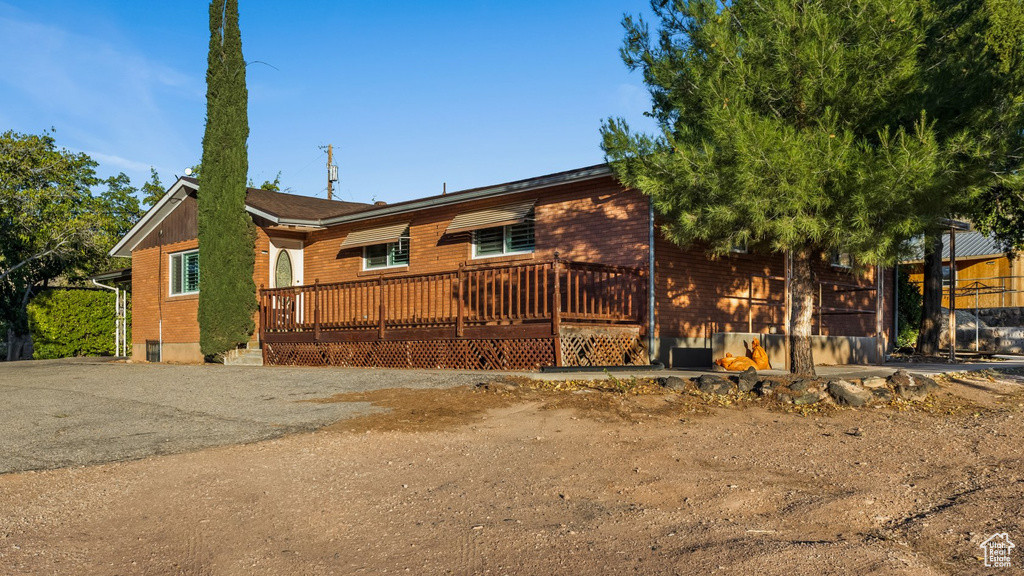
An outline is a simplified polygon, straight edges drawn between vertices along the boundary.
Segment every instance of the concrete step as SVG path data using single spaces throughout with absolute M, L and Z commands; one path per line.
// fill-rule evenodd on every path
M 263 366 L 263 359 L 262 350 L 257 346 L 251 343 L 244 348 L 229 351 L 225 354 L 224 361 L 224 365 L 241 366 Z

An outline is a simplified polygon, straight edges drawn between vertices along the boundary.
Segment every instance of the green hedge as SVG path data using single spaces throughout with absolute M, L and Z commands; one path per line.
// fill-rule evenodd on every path
M 115 320 L 114 315 L 114 293 L 106 290 L 66 290 L 56 289 L 43 292 L 32 299 L 28 307 L 29 326 L 32 334 L 34 351 L 33 358 L 46 359 L 79 356 L 113 355 L 114 351 Z

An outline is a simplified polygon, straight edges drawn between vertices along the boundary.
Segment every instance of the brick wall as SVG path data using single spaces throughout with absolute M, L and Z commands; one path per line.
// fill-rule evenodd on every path
M 157 341 L 161 339 L 160 319 L 163 318 L 162 337 L 164 344 L 164 360 L 202 362 L 202 356 L 189 355 L 185 350 L 193 347 L 198 355 L 199 328 L 197 320 L 198 294 L 171 296 L 169 278 L 169 255 L 198 247 L 198 241 L 194 239 L 134 251 L 132 255 L 132 320 L 133 360 L 145 361 L 145 341 L 150 340 Z M 168 348 L 175 351 L 168 358 Z M 175 346 L 180 344 L 195 345 L 187 347 Z
M 170 296 L 170 266 L 169 255 L 198 247 L 198 239 L 193 239 L 137 250 L 132 253 L 132 313 L 133 361 L 145 361 L 145 344 L 147 340 L 157 341 L 161 339 L 160 320 L 163 320 L 162 335 L 164 360 L 172 362 L 203 362 L 203 357 L 199 348 L 198 305 L 198 294 Z M 263 228 L 257 228 L 254 280 L 257 286 L 266 283 L 269 276 L 269 259 L 262 252 L 268 250 L 269 240 Z M 259 329 L 258 323 L 253 334 L 255 339 Z M 258 313 L 254 318 L 258 322 Z
M 337 226 L 309 234 L 304 252 L 304 284 L 345 281 L 385 274 L 414 274 L 452 271 L 462 264 L 493 264 L 515 261 L 540 261 L 552 259 L 556 250 L 563 259 L 627 266 L 647 266 L 647 201 L 638 194 L 622 190 L 611 178 L 607 178 L 524 193 Z M 448 234 L 443 234 L 453 218 L 460 213 L 520 202 L 536 198 L 535 252 L 531 254 L 476 259 L 472 257 L 471 233 Z M 402 222 L 410 222 L 410 264 L 406 267 L 363 271 L 362 248 L 341 250 L 341 244 L 349 232 Z
M 780 333 L 785 325 L 784 306 L 784 262 L 782 254 L 733 254 L 713 260 L 706 257 L 704 248 L 699 246 L 683 251 L 658 234 L 655 243 L 656 270 L 655 275 L 657 311 L 656 318 L 656 335 L 665 338 L 709 338 L 713 332 L 751 332 L 761 333 L 776 327 Z M 817 278 L 823 285 L 822 295 L 825 307 L 867 310 L 875 309 L 875 291 L 837 291 L 860 287 L 875 287 L 874 268 L 857 274 L 830 266 L 826 261 L 813 265 Z M 822 315 L 822 334 L 838 336 L 873 336 L 875 331 L 875 314 Z M 892 325 L 892 271 L 888 270 L 884 279 L 885 307 L 883 314 L 885 330 L 890 330 Z M 771 301 L 774 305 L 752 304 L 752 300 Z M 818 317 L 815 316 L 814 334 L 818 334 Z M 845 286 L 832 286 L 827 283 L 841 284 Z

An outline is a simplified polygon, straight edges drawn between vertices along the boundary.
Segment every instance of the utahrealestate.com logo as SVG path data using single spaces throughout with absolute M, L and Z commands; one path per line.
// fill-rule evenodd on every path
M 984 564 L 986 567 L 1007 568 L 1011 567 L 1011 555 L 1012 549 L 1016 547 L 1010 540 L 1007 532 L 994 534 L 979 545 L 984 551 Z

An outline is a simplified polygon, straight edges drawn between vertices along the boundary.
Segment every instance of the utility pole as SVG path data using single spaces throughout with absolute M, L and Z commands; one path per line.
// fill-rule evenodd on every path
M 328 146 L 328 155 L 327 166 L 328 172 L 327 195 L 327 200 L 332 200 L 333 184 L 334 179 L 336 179 L 336 170 L 334 170 L 334 174 L 332 174 L 333 160 L 333 149 L 331 143 Z
M 333 191 L 333 183 L 338 181 L 338 168 L 333 162 L 333 146 L 329 143 L 326 147 L 328 156 L 327 163 L 327 199 L 332 201 Z M 319 149 L 323 150 L 324 146 L 319 146 Z

